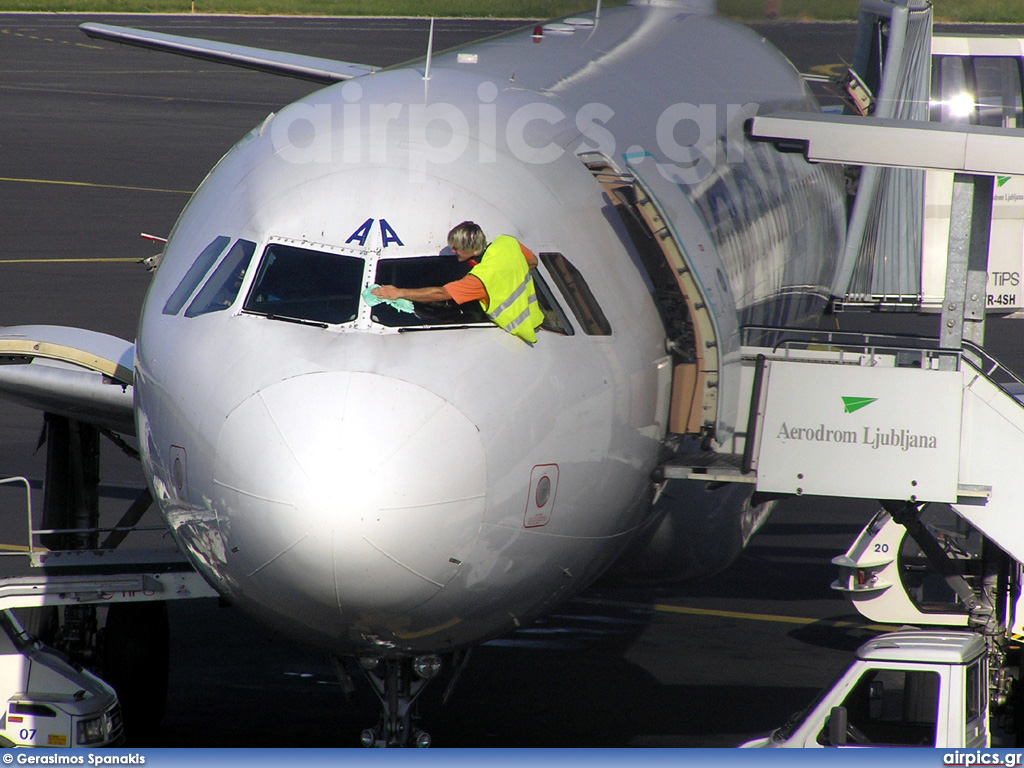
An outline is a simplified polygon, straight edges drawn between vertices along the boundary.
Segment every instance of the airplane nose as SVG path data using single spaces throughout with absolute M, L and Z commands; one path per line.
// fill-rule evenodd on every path
M 451 578 L 476 541 L 483 517 L 487 481 L 483 448 L 477 427 L 453 404 L 417 384 L 366 372 L 322 372 L 302 375 L 276 382 L 251 395 L 228 415 L 219 434 L 214 471 L 215 501 L 235 591 L 277 612 L 283 604 L 293 620 L 337 635 L 359 615 L 398 615 L 435 595 Z

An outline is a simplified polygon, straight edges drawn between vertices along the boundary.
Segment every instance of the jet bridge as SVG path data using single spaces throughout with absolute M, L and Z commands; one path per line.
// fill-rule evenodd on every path
M 808 495 L 874 499 L 916 511 L 931 503 L 947 504 L 1019 564 L 1024 563 L 1024 526 L 1020 524 L 1019 499 L 1024 498 L 1024 477 L 1018 457 L 1024 456 L 1024 408 L 1016 395 L 1024 391 L 1024 382 L 984 351 L 984 301 L 993 174 L 1024 175 L 1024 136 L 1016 130 L 836 116 L 779 115 L 754 118 L 749 128 L 752 137 L 801 148 L 808 160 L 950 170 L 956 173 L 941 332 L 937 339 L 898 335 L 868 335 L 772 328 L 743 328 L 741 354 L 743 369 L 740 411 L 746 410 L 747 431 L 740 435 L 741 454 L 683 458 L 663 467 L 665 477 L 749 483 L 761 498 Z

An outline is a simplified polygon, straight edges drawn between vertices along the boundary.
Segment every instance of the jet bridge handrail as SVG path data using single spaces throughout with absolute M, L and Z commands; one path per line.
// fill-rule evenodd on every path
M 969 353 L 961 356 L 964 360 L 1007 394 L 1018 401 L 1024 394 L 1024 378 L 1015 373 L 996 358 L 981 347 L 964 339 L 963 343 L 964 351 Z M 1000 373 L 1004 374 L 1010 381 L 1000 381 L 995 376 Z
M 33 526 L 33 519 L 31 489 L 31 481 L 21 476 L 17 476 L 0 479 L 0 486 L 18 483 L 24 484 L 27 521 L 28 545 L 0 544 L 0 557 L 9 556 L 27 556 L 31 558 L 38 553 L 45 553 L 51 551 L 47 547 L 35 545 L 36 536 L 51 534 L 71 534 L 117 532 L 163 531 L 167 529 L 161 525 L 145 526 L 126 526 L 122 525 L 102 527 L 64 529 L 38 529 Z
M 769 348 L 776 352 L 787 349 L 826 345 L 848 351 L 856 350 L 865 353 L 887 352 L 892 353 L 906 352 L 929 353 L 935 355 L 960 356 L 960 350 L 939 347 L 940 340 L 935 337 L 924 337 L 911 334 L 824 330 L 820 329 L 798 329 L 761 326 L 747 326 L 742 329 L 743 346 Z
M 935 357 L 955 357 L 957 362 L 956 370 L 961 370 L 961 362 L 967 363 L 1012 398 L 1024 404 L 1024 377 L 1018 375 L 982 347 L 965 339 L 960 349 L 941 348 L 939 338 L 896 333 L 880 333 L 781 328 L 764 326 L 749 326 L 742 329 L 743 347 L 771 348 L 773 352 L 794 349 L 806 349 L 812 346 L 829 346 L 842 351 L 857 351 L 864 354 L 888 353 L 893 354 L 925 354 Z

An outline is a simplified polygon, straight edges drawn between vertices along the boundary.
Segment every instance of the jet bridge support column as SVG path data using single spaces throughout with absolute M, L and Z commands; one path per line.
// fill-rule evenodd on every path
M 991 175 L 976 175 L 957 173 L 954 177 L 944 301 L 941 314 L 940 346 L 945 349 L 960 350 L 964 339 L 982 347 L 984 339 L 985 304 L 994 179 Z M 955 357 L 947 356 L 941 359 L 940 366 L 952 370 L 956 363 Z
M 159 724 L 166 706 L 169 669 L 169 628 L 166 602 L 158 600 L 133 603 L 115 602 L 101 609 L 91 602 L 64 605 L 63 621 L 59 621 L 55 608 L 40 608 L 35 631 L 47 642 L 94 671 L 115 688 L 122 706 L 126 734 L 135 740 Z M 44 424 L 47 460 L 44 484 L 43 545 L 50 549 L 76 553 L 116 548 L 152 502 L 148 490 L 144 491 L 102 543 L 99 496 L 101 431 L 98 427 L 47 412 Z
M 47 412 L 44 418 L 46 449 L 46 467 L 44 483 L 44 504 L 42 522 L 44 529 L 57 532 L 44 534 L 43 543 L 51 549 L 72 550 L 95 549 L 98 544 L 99 508 L 98 488 L 100 475 L 99 468 L 99 428 Z M 92 665 L 97 662 L 97 644 L 98 626 L 95 605 L 69 605 L 64 608 L 64 619 L 58 632 L 57 622 L 49 609 L 41 609 L 44 613 L 38 621 L 44 636 L 53 630 L 57 636 L 42 639 L 56 644 L 73 658 L 82 663 Z
M 44 424 L 46 447 L 46 473 L 44 483 L 44 503 L 42 523 L 45 529 L 66 531 L 74 528 L 82 533 L 61 533 L 44 535 L 44 544 L 51 549 L 94 549 L 98 543 L 96 533 L 89 533 L 97 528 L 99 519 L 98 502 L 99 462 L 99 430 L 95 427 L 52 414 L 46 414 Z

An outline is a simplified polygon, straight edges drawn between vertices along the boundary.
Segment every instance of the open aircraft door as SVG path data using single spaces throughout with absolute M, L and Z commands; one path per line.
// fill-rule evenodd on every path
M 684 179 L 674 179 L 672 166 L 660 166 L 648 154 L 625 158 L 626 172 L 619 172 L 607 157 L 597 152 L 580 155 L 610 198 L 625 223 L 652 284 L 652 292 L 666 328 L 667 341 L 674 358 L 669 432 L 700 436 L 711 434 L 730 451 L 736 436 L 741 373 L 738 322 L 734 300 L 713 241 L 681 189 Z M 680 232 L 700 232 L 699 236 L 683 241 Z

